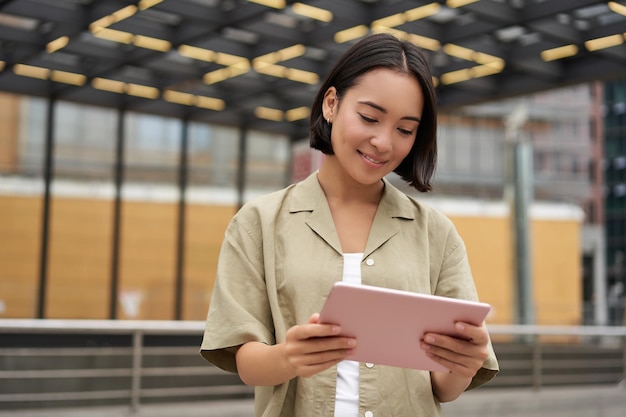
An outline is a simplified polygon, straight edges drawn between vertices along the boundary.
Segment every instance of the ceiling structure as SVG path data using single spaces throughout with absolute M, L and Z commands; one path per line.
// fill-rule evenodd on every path
M 626 1 L 565 0 L 310 0 L 0 0 L 0 90 L 9 92 L 235 126 L 302 137 L 307 132 L 309 108 L 315 92 L 337 57 L 365 34 L 382 31 L 391 32 L 422 47 L 431 59 L 440 105 L 444 110 L 583 82 L 626 77 Z

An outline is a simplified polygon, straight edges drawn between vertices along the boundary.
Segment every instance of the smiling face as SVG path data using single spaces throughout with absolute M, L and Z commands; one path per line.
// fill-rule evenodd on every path
M 345 180 L 363 185 L 376 184 L 385 176 L 396 169 L 402 161 L 409 153 L 414 143 L 424 104 L 422 89 L 416 79 L 407 74 L 384 68 L 380 68 L 366 73 L 339 98 L 334 87 L 329 88 L 325 94 L 323 104 L 323 116 L 332 123 L 331 139 L 334 156 L 328 158 L 328 163 L 332 164 L 336 175 L 340 175 Z

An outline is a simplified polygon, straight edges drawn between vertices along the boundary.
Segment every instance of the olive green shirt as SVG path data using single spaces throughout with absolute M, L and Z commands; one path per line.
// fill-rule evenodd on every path
M 314 173 L 304 181 L 248 202 L 233 218 L 227 229 L 220 254 L 216 281 L 208 314 L 200 353 L 206 360 L 227 371 L 237 372 L 235 357 L 236 348 L 250 340 L 272 345 L 285 341 L 286 330 L 295 325 L 306 323 L 313 313 L 319 312 L 334 282 L 342 280 L 343 266 L 342 252 L 326 198 Z M 439 212 L 415 201 L 384 180 L 385 186 L 364 253 L 362 264 L 362 284 L 471 300 L 478 300 L 464 244 L 450 220 Z M 359 415 L 398 417 L 412 416 L 433 417 L 440 415 L 440 407 L 432 391 L 429 372 L 378 365 L 360 364 Z M 333 417 L 336 386 L 336 366 L 309 378 L 295 378 L 279 386 L 255 387 L 255 415 L 261 417 Z M 490 355 L 475 377 L 470 389 L 491 380 L 499 370 L 497 362 L 490 344 Z

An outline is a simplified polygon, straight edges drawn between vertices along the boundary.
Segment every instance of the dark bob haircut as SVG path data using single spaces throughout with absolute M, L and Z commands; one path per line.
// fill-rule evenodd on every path
M 334 155 L 331 142 L 331 127 L 324 118 L 322 110 L 323 99 L 326 91 L 334 85 L 339 100 L 348 90 L 359 82 L 359 78 L 374 69 L 389 68 L 412 76 L 418 81 L 424 95 L 424 107 L 413 147 L 407 156 L 394 171 L 398 175 L 409 184 L 421 192 L 431 191 L 431 181 L 435 170 L 437 155 L 436 133 L 437 129 L 437 110 L 436 97 L 430 67 L 423 52 L 413 44 L 400 40 L 393 35 L 380 33 L 368 36 L 357 43 L 344 53 L 331 71 L 318 92 L 313 102 L 310 117 L 310 146 L 328 155 Z

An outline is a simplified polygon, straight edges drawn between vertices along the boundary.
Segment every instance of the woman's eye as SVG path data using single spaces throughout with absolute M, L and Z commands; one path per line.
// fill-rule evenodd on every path
M 376 123 L 377 121 L 377 120 L 366 116 L 362 114 L 360 114 L 360 117 L 367 123 Z
M 405 136 L 409 136 L 413 134 L 413 131 L 411 130 L 402 129 L 398 129 L 398 130 L 401 134 Z

